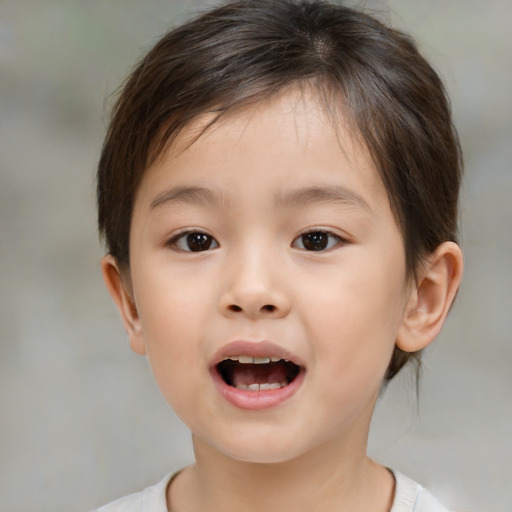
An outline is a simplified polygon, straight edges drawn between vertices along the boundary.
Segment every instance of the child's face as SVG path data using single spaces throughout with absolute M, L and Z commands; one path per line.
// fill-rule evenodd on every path
M 256 107 L 225 117 L 187 148 L 188 143 L 202 125 L 198 122 L 184 131 L 165 156 L 146 171 L 135 200 L 130 245 L 131 296 L 137 309 L 127 313 L 132 347 L 139 353 L 147 352 L 156 380 L 165 398 L 201 442 L 236 459 L 264 462 L 289 460 L 317 447 L 350 442 L 351 450 L 364 451 L 369 422 L 410 294 L 402 239 L 390 208 L 385 188 L 367 152 L 341 128 L 337 135 L 314 96 L 290 90 Z M 282 361 L 271 364 L 218 363 L 232 355 L 292 360 L 297 366 Z

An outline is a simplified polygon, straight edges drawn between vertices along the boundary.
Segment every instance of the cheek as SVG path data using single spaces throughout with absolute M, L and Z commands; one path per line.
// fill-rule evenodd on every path
M 333 335 L 352 334 L 347 342 L 358 332 L 364 337 L 380 334 L 379 338 L 385 341 L 390 334 L 397 330 L 404 307 L 404 297 L 402 291 L 402 279 L 398 276 L 393 276 L 375 271 L 369 272 L 348 271 L 342 273 L 336 278 L 331 278 L 327 285 L 318 286 L 314 289 L 310 287 L 310 296 L 308 309 L 310 320 L 309 324 L 311 329 L 319 329 L 325 333 L 327 339 Z
M 187 287 L 177 276 L 167 279 L 160 273 L 143 276 L 139 282 L 144 284 L 135 288 L 141 331 L 146 346 L 148 358 L 157 381 L 162 388 L 169 388 L 180 383 L 187 375 L 194 374 L 202 363 L 200 347 L 204 334 L 204 309 L 205 295 L 204 291 L 189 282 Z
M 171 338 L 179 337 L 189 331 L 193 331 L 194 327 L 198 325 L 198 320 L 201 316 L 207 302 L 211 300 L 208 292 L 207 281 L 200 276 L 177 272 L 174 267 L 163 258 L 155 258 L 147 263 L 134 278 L 134 290 L 143 330 L 150 343 L 159 339 L 167 334 Z
M 201 334 L 198 330 L 198 319 L 193 313 L 194 309 L 185 307 L 189 301 L 166 301 L 167 307 L 161 303 L 155 304 L 155 309 L 151 310 L 147 308 L 141 315 L 141 324 L 147 352 L 147 356 L 154 379 L 161 393 L 169 405 L 180 418 L 186 423 L 190 422 L 191 404 L 195 404 L 197 398 L 204 383 L 204 373 L 199 370 L 205 366 L 201 358 Z
M 373 265 L 366 261 L 359 269 L 351 268 L 339 273 L 336 279 L 331 279 L 328 286 L 318 288 L 311 294 L 316 299 L 310 303 L 307 325 L 310 337 L 316 341 L 315 356 L 327 363 L 331 373 L 330 378 L 335 379 L 341 374 L 354 379 L 371 379 L 372 375 L 383 375 L 390 360 L 404 308 L 403 275 L 401 266 L 395 264 L 395 269 L 377 264 L 373 260 Z
M 321 411 L 320 417 L 330 418 L 335 410 L 340 412 L 337 421 L 343 423 L 359 414 L 364 409 L 371 411 L 389 365 L 395 343 L 396 319 L 391 320 L 393 313 L 387 308 L 382 307 L 382 296 L 377 296 L 375 287 L 363 285 L 347 289 L 346 293 L 334 295 L 329 308 L 318 305 L 312 313 L 312 317 L 323 320 L 310 327 L 310 338 L 315 345 L 314 352 L 314 365 L 311 369 L 315 388 L 314 393 L 324 398 L 317 404 Z

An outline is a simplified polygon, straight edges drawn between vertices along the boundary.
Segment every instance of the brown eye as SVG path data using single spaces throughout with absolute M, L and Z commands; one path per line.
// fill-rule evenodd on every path
M 191 251 L 196 252 L 207 250 L 211 247 L 213 241 L 212 237 L 203 233 L 189 233 L 186 238 L 186 242 L 188 247 Z
M 341 238 L 334 234 L 326 231 L 311 231 L 301 235 L 295 240 L 293 245 L 298 248 L 309 251 L 322 251 L 333 247 L 341 242 Z
M 183 233 L 172 239 L 169 245 L 176 247 L 179 251 L 194 252 L 200 252 L 205 251 L 219 247 L 219 245 L 215 239 L 211 236 L 202 232 L 189 232 Z

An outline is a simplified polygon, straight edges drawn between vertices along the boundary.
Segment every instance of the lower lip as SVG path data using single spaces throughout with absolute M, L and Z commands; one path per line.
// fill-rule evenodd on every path
M 286 386 L 278 389 L 253 391 L 239 389 L 228 385 L 219 374 L 214 367 L 211 372 L 214 383 L 217 389 L 224 398 L 233 405 L 238 408 L 246 410 L 262 410 L 277 407 L 295 394 L 303 382 L 305 371 L 302 369 L 292 382 Z

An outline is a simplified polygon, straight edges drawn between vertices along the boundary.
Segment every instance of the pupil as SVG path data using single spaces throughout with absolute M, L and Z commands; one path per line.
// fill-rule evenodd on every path
M 195 252 L 207 250 L 211 247 L 212 240 L 210 236 L 202 233 L 191 233 L 187 235 L 187 243 L 190 250 Z
M 323 232 L 313 232 L 302 235 L 302 239 L 305 249 L 312 251 L 318 251 L 322 250 L 326 248 L 328 244 L 328 237 L 327 233 Z

